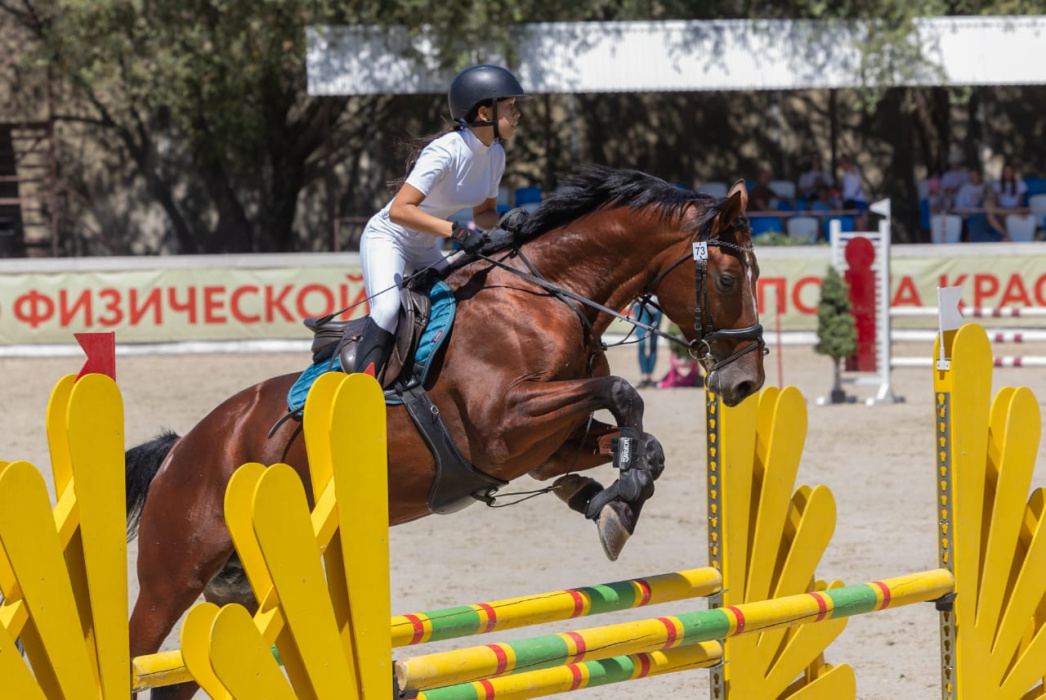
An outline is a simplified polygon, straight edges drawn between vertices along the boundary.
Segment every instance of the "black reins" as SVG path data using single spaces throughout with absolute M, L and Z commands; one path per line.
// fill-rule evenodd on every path
M 711 315 L 707 277 L 708 247 L 713 246 L 732 249 L 744 255 L 754 252 L 753 248 L 722 240 L 710 238 L 711 224 L 710 220 L 705 226 L 691 253 L 684 255 L 661 271 L 646 287 L 639 299 L 641 304 L 659 307 L 651 299 L 663 279 L 681 264 L 692 258 L 695 262 L 695 340 L 691 342 L 646 323 L 636 320 L 576 293 L 548 282 L 523 254 L 519 243 L 514 243 L 510 257 L 519 257 L 531 272 L 523 271 L 485 254 L 475 254 L 477 258 L 503 269 L 550 292 L 570 307 L 579 317 L 587 333 L 605 350 L 607 346 L 602 342 L 589 319 L 574 302 L 593 308 L 666 340 L 687 348 L 692 357 L 701 361 L 709 372 L 738 360 L 749 352 L 760 348 L 767 355 L 762 325 L 758 324 L 738 329 L 716 329 Z M 710 343 L 719 340 L 752 340 L 757 341 L 722 359 L 717 358 Z M 344 309 L 327 315 L 319 323 L 324 323 L 366 301 L 362 300 Z M 739 229 L 742 223 L 736 222 L 722 231 L 720 235 Z M 411 278 L 428 272 L 435 264 L 411 274 Z
M 590 321 L 571 300 L 590 307 L 687 348 L 690 354 L 701 362 L 709 372 L 734 362 L 757 348 L 767 354 L 761 323 L 737 329 L 716 329 L 710 310 L 709 286 L 707 282 L 708 247 L 713 246 L 732 249 L 744 255 L 754 252 L 753 248 L 718 239 L 710 239 L 710 221 L 700 236 L 701 240 L 694 242 L 692 253 L 683 256 L 661 271 L 645 288 L 641 303 L 655 305 L 650 297 L 656 294 L 657 287 L 671 271 L 692 257 L 695 262 L 695 311 L 694 328 L 696 337 L 692 342 L 662 331 L 654 326 L 636 320 L 576 293 L 558 286 L 543 278 L 533 265 L 523 256 L 519 246 L 514 246 L 513 255 L 518 256 L 531 271 L 530 273 L 514 268 L 497 259 L 481 254 L 477 257 L 514 274 L 552 293 L 570 306 L 580 317 L 586 330 L 594 338 L 598 338 Z M 716 356 L 710 344 L 717 340 L 751 340 L 756 341 L 722 359 Z M 721 235 L 740 228 L 740 224 L 736 222 L 719 234 Z

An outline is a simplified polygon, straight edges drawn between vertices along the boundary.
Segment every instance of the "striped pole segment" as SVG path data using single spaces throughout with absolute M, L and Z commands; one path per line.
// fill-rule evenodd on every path
M 608 659 L 578 663 L 430 690 L 418 694 L 417 700 L 484 700 L 496 698 L 500 700 L 519 700 L 550 695 L 645 678 L 663 674 L 707 667 L 719 662 L 722 656 L 722 648 L 718 642 L 707 642 L 675 649 L 615 657 Z
M 646 577 L 441 610 L 391 617 L 392 647 L 401 647 L 493 632 L 711 595 L 722 588 L 721 573 L 709 566 Z M 135 691 L 192 680 L 179 650 L 135 657 L 132 661 L 133 687 Z M 272 653 L 279 659 L 275 646 Z
M 552 592 L 429 612 L 392 617 L 392 647 L 402 647 L 498 631 L 710 595 L 721 590 L 722 578 L 719 572 L 710 567 L 706 567 L 586 587 Z
M 939 598 L 953 590 L 953 576 L 945 568 L 881 581 L 807 593 L 770 600 L 614 625 L 427 655 L 397 661 L 394 668 L 400 689 L 421 690 L 477 681 L 514 673 L 691 645 L 747 633 L 847 617 Z
M 992 359 L 991 366 L 1009 368 L 1032 367 L 1046 367 L 1046 356 L 1000 356 Z M 918 367 L 925 368 L 934 366 L 934 358 L 928 357 L 896 357 L 891 360 L 891 367 Z
M 1002 318 L 1035 317 L 1046 316 L 1046 307 L 961 307 L 960 311 L 965 318 Z M 890 308 L 890 315 L 896 317 L 936 317 L 938 313 L 938 307 L 913 307 L 903 306 Z
M 1029 329 L 1025 330 L 1005 330 L 985 329 L 992 344 L 1025 343 L 1037 343 L 1046 342 L 1046 330 Z M 890 338 L 895 341 L 912 342 L 925 342 L 932 343 L 938 334 L 938 330 L 892 329 Z

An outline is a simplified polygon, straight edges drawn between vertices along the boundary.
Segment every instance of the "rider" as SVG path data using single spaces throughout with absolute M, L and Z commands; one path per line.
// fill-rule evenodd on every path
M 477 252 L 483 243 L 483 234 L 446 219 L 461 208 L 472 207 L 473 219 L 480 229 L 489 230 L 498 222 L 497 196 L 505 165 L 505 153 L 500 142 L 514 136 L 520 115 L 515 102 L 526 94 L 513 74 L 501 66 L 485 64 L 466 68 L 452 80 L 447 98 L 454 125 L 413 150 L 407 161 L 407 174 L 393 200 L 369 220 L 361 238 L 360 251 L 364 283 L 372 307 L 357 349 L 355 370 L 379 377 L 388 358 L 394 339 L 400 303 L 400 291 L 406 266 L 443 268 L 442 238 L 450 238 L 468 253 Z

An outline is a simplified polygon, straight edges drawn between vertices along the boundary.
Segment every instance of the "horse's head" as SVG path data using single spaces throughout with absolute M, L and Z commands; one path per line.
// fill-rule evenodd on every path
M 721 397 L 726 405 L 733 406 L 760 389 L 765 379 L 763 360 L 765 346 L 758 317 L 756 290 L 759 269 L 751 244 L 750 227 L 744 214 L 747 203 L 747 193 L 743 180 L 731 187 L 728 197 L 714 201 L 705 211 L 697 212 L 692 264 L 676 264 L 673 269 L 665 269 L 655 291 L 661 306 L 691 344 L 691 353 L 705 365 L 706 385 Z

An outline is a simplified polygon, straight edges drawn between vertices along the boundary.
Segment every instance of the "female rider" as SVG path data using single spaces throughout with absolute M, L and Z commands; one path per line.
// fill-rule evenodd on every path
M 370 219 L 362 235 L 360 249 L 363 276 L 371 311 L 357 349 L 355 369 L 380 379 L 394 340 L 400 302 L 400 290 L 407 265 L 415 269 L 431 266 L 442 267 L 444 258 L 441 246 L 442 238 L 450 238 L 468 253 L 477 252 L 484 241 L 481 233 L 447 220 L 450 215 L 465 207 L 472 207 L 474 223 L 482 230 L 493 228 L 498 219 L 497 196 L 505 165 L 505 153 L 499 141 L 510 139 L 515 134 L 520 114 L 515 101 L 526 96 L 514 74 L 499 66 L 483 64 L 464 69 L 452 80 L 447 99 L 454 124 L 408 157 L 407 174 L 394 199 Z

